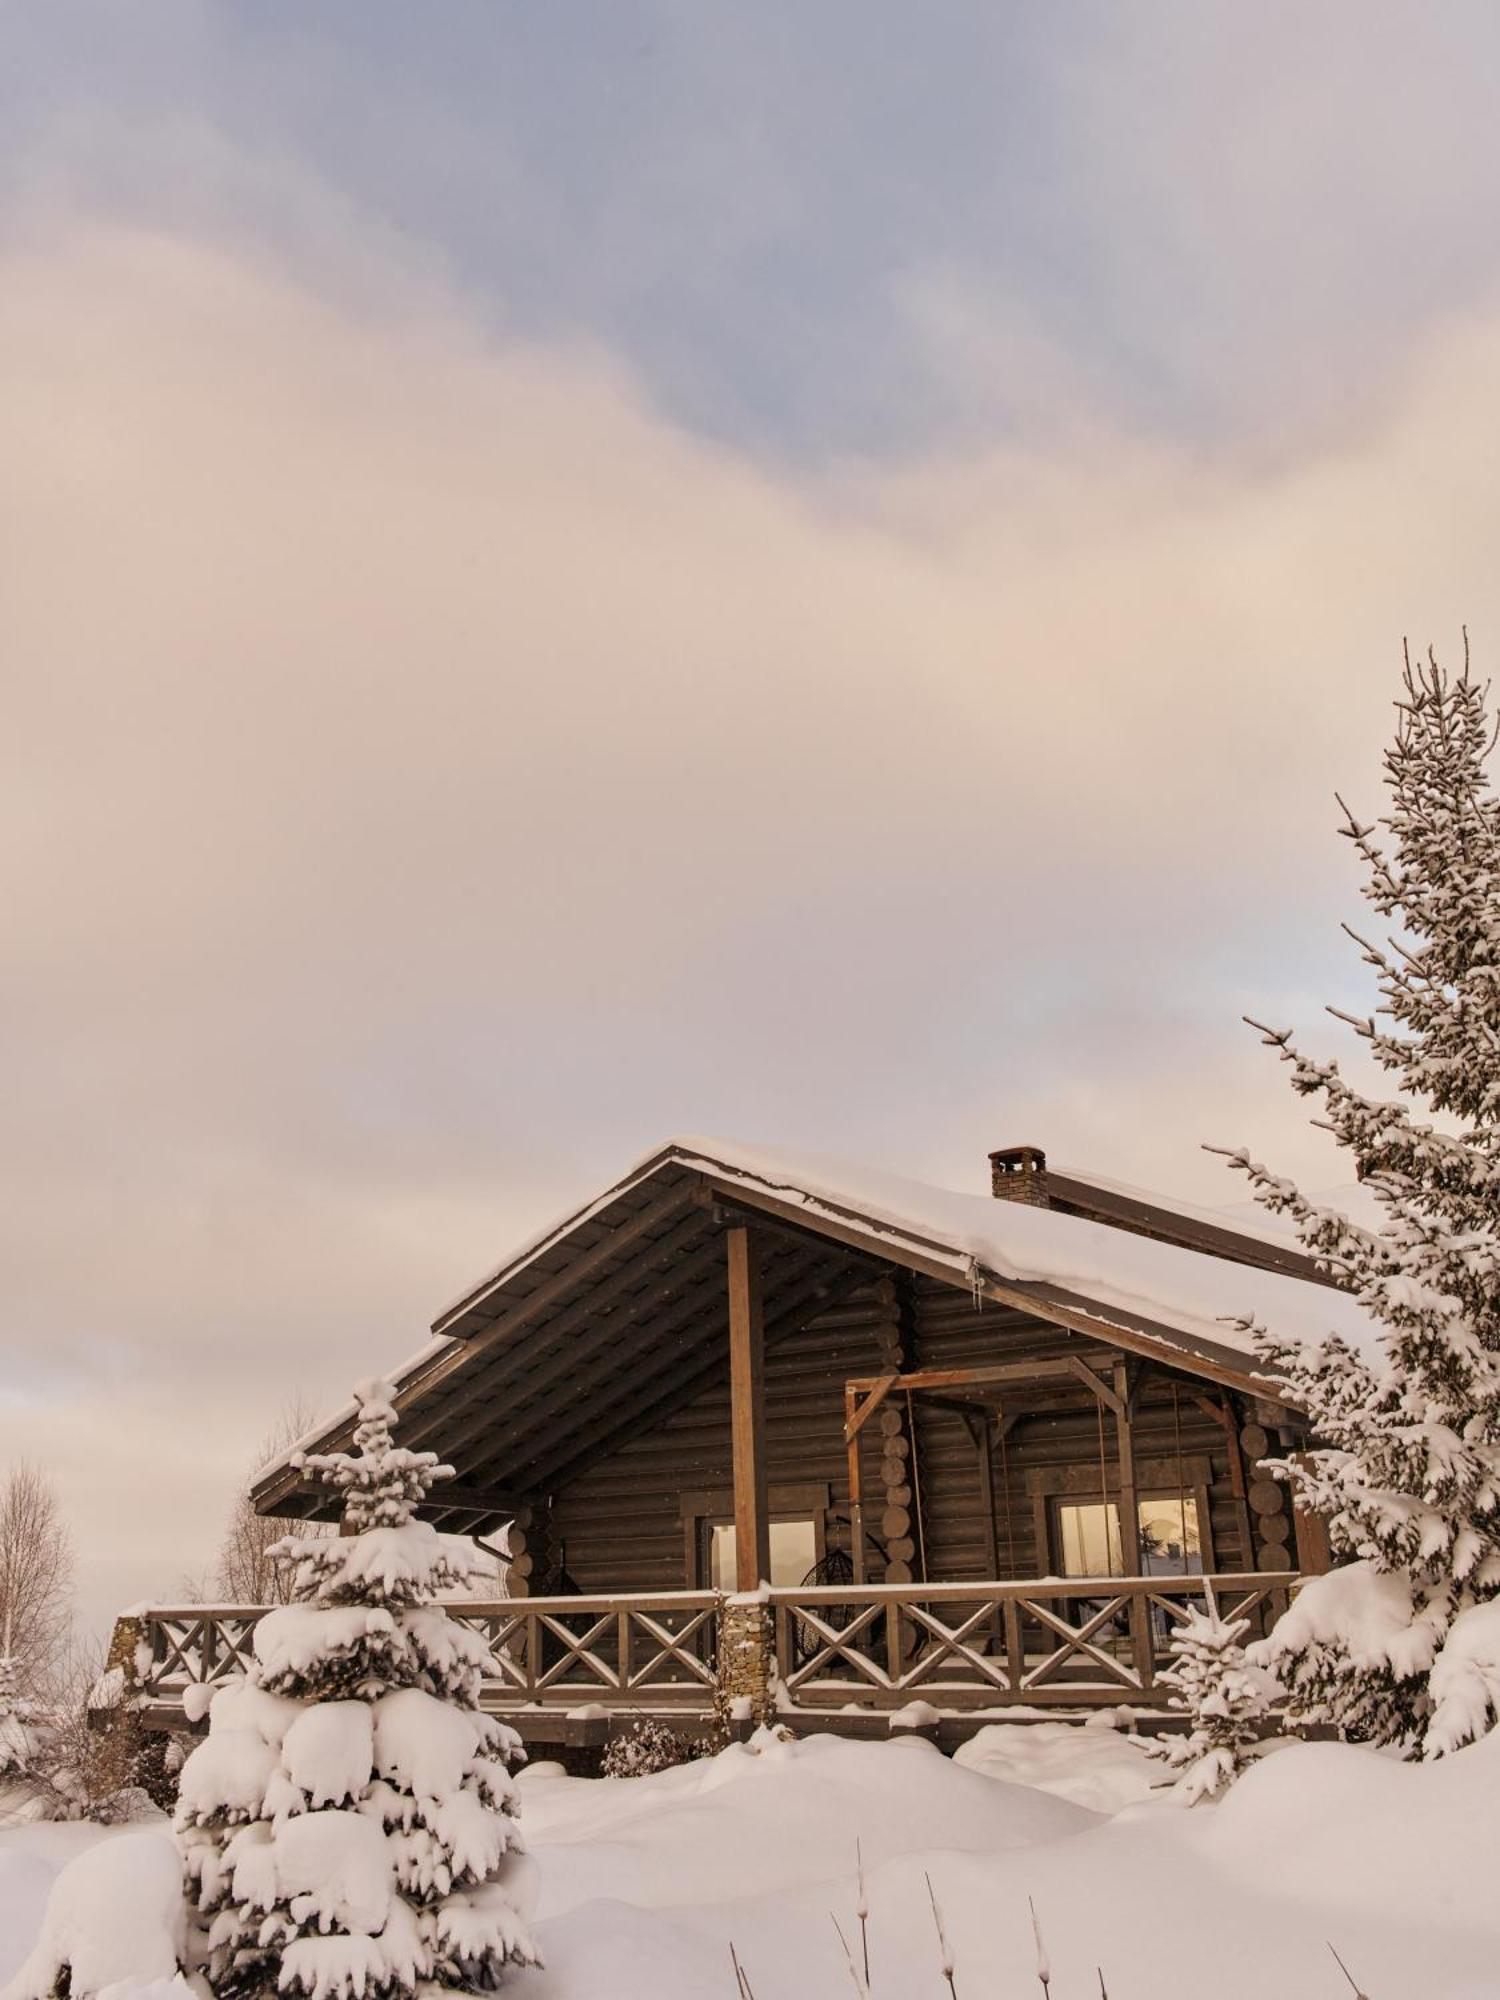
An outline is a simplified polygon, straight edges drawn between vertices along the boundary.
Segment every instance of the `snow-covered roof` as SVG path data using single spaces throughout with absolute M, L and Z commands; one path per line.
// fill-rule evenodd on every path
M 470 1384 L 462 1399 L 471 1410 L 483 1356 L 485 1396 L 506 1408 L 502 1377 L 514 1369 L 517 1382 L 549 1344 L 554 1313 L 570 1315 L 570 1341 L 591 1309 L 589 1285 L 606 1283 L 613 1234 L 654 1202 L 678 1232 L 715 1228 L 707 1201 L 759 1212 L 876 1264 L 898 1264 L 1221 1383 L 1270 1393 L 1258 1376 L 1254 1345 L 1242 1322 L 1261 1321 L 1286 1339 L 1317 1340 L 1337 1332 L 1359 1351 L 1373 1352 L 1377 1330 L 1354 1299 L 1307 1274 L 1315 1268 L 1270 1231 L 1259 1234 L 1139 1192 L 1060 1175 L 1059 1185 L 1110 1218 L 934 1186 L 852 1162 L 737 1141 L 685 1136 L 651 1151 L 593 1200 L 532 1237 L 437 1317 L 432 1339 L 394 1375 L 403 1406 L 427 1408 Z M 575 1386 L 581 1421 L 586 1404 L 596 1430 L 615 1399 L 637 1392 L 589 1368 Z M 256 1492 L 266 1502 L 284 1496 L 289 1476 L 285 1457 L 263 1474 Z M 307 1443 L 327 1444 L 353 1414 L 350 1408 L 323 1423 Z M 1144 1233 L 1155 1216 L 1179 1241 Z M 682 1371 L 681 1351 L 653 1363 Z
M 1254 1346 L 1235 1321 L 1258 1318 L 1291 1338 L 1316 1339 L 1336 1331 L 1365 1352 L 1373 1347 L 1376 1328 L 1355 1300 L 1324 1285 L 1166 1242 L 1055 1209 L 944 1188 L 836 1158 L 731 1140 L 685 1136 L 645 1156 L 595 1203 L 538 1234 L 485 1280 L 455 1301 L 434 1324 L 434 1332 L 623 1190 L 670 1162 L 701 1171 L 717 1181 L 792 1204 L 810 1220 L 866 1221 L 894 1251 L 904 1243 L 951 1268 L 957 1283 L 972 1284 L 974 1263 L 998 1279 L 1064 1292 L 1244 1357 Z M 1112 1190 L 1172 1212 L 1229 1228 L 1225 1218 L 1115 1183 Z M 1285 1240 L 1269 1228 L 1258 1235 L 1269 1244 Z M 1252 1235 L 1236 1217 L 1234 1231 Z

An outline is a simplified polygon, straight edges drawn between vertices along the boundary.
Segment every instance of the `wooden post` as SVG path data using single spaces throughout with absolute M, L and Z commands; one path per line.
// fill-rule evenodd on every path
M 1113 1371 L 1115 1412 L 1119 1463 L 1119 1506 L 1122 1559 L 1127 1577 L 1141 1573 L 1139 1504 L 1130 1405 L 1130 1379 L 1124 1362 L 1116 1364 Z M 1144 1595 L 1136 1592 L 1130 1599 L 1129 1618 L 1133 1663 L 1142 1688 L 1150 1687 L 1153 1677 L 1153 1647 L 1151 1629 L 1151 1608 Z
M 987 1410 L 982 1412 L 963 1412 L 963 1418 L 977 1453 L 981 1510 L 985 1525 L 989 1577 L 998 1581 L 1000 1565 L 998 1527 L 992 1452 L 992 1420 Z M 988 1620 L 992 1645 L 1000 1633 L 1000 1616 L 997 1610 Z
M 1292 1510 L 1298 1571 L 1305 1577 L 1324 1574 L 1333 1567 L 1331 1544 L 1326 1521 L 1316 1513 L 1294 1505 Z M 1294 1461 L 1301 1455 L 1293 1453 Z
M 847 1471 L 849 1489 L 853 1583 L 863 1585 L 867 1579 L 867 1554 L 863 1511 L 860 1448 L 860 1431 L 857 1422 L 857 1391 L 851 1385 L 845 1390 Z
M 736 1589 L 741 1593 L 755 1592 L 770 1575 L 768 1500 L 765 1455 L 764 1330 L 758 1244 L 748 1227 L 738 1224 L 727 1231 L 728 1302 L 732 1420 L 733 1483 L 736 1536 Z
M 1127 1375 L 1122 1363 L 1114 1367 L 1115 1409 L 1118 1457 L 1118 1495 L 1122 1560 L 1125 1575 L 1137 1575 L 1140 1570 L 1140 1540 L 1138 1496 L 1132 1428 L 1129 1412 Z
M 993 1466 L 991 1419 L 988 1412 L 978 1413 L 964 1412 L 964 1420 L 977 1454 L 981 1511 L 985 1526 L 990 1578 L 998 1580 L 1000 1564 L 997 1513 Z

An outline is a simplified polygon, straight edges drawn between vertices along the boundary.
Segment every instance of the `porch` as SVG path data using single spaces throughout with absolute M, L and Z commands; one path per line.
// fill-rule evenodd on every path
M 1292 1570 L 1179 1577 L 1119 1577 L 772 1588 L 747 1599 L 700 1591 L 545 1597 L 451 1604 L 450 1614 L 482 1635 L 491 1657 L 482 1705 L 515 1725 L 530 1745 L 599 1743 L 638 1715 L 666 1715 L 697 1731 L 747 1682 L 768 1688 L 770 1714 L 800 1733 L 822 1729 L 884 1734 L 893 1716 L 918 1701 L 932 1707 L 953 1740 L 994 1719 L 1078 1715 L 1114 1705 L 1165 1712 L 1167 1694 L 1160 1679 L 1172 1630 L 1188 1609 L 1212 1605 L 1261 1629 L 1282 1610 L 1299 1577 Z M 149 1607 L 120 1622 L 113 1651 L 140 1722 L 155 1730 L 191 1728 L 187 1690 L 245 1669 L 261 1607 Z M 765 1657 L 746 1663 L 747 1645 Z

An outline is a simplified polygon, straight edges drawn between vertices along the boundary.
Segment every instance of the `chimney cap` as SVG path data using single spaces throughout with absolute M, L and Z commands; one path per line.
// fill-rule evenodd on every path
M 1046 1155 L 1042 1149 L 1033 1145 L 1020 1145 L 998 1149 L 989 1154 L 990 1165 L 996 1174 L 1019 1174 L 1044 1172 L 1046 1168 Z

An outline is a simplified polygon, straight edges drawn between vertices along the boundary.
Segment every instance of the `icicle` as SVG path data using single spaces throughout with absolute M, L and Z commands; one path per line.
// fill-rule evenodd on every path
M 966 1263 L 966 1275 L 970 1284 L 972 1300 L 976 1311 L 982 1309 L 985 1300 L 984 1287 L 984 1271 L 977 1256 L 971 1255 Z

